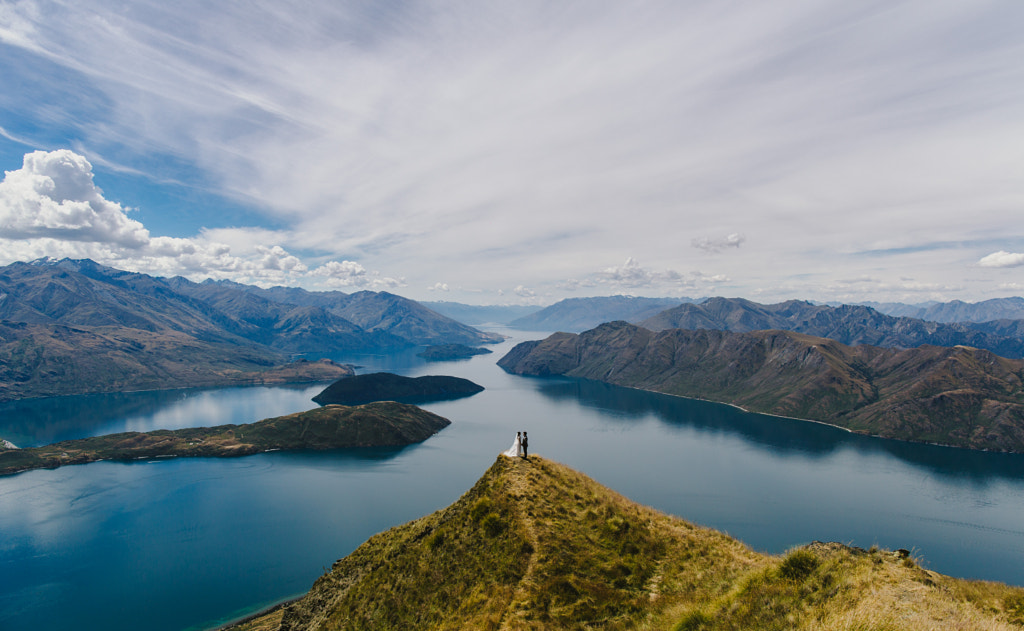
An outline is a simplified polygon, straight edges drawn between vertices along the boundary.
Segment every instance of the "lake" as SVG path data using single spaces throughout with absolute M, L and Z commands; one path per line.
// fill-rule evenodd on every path
M 386 370 L 408 375 L 445 374 L 469 378 L 487 389 L 469 398 L 422 406 L 450 419 L 453 424 L 423 443 L 400 449 L 343 450 L 325 453 L 270 453 L 235 459 L 183 459 L 125 464 L 105 462 L 0 477 L 0 629 L 6 631 L 66 629 L 206 629 L 303 592 L 334 562 L 375 533 L 447 506 L 470 488 L 520 430 L 529 431 L 531 452 L 565 463 L 637 501 L 734 535 L 758 550 L 777 552 L 815 540 L 911 549 L 928 568 L 951 575 L 1024 584 L 1024 456 L 977 452 L 864 437 L 823 425 L 746 413 L 733 407 L 569 379 L 540 379 L 508 375 L 494 364 L 514 343 L 546 335 L 494 329 L 513 337 L 490 354 L 455 362 L 427 363 L 410 353 L 335 357 L 362 366 L 360 372 Z M 249 422 L 317 407 L 311 400 L 324 384 L 298 387 L 254 387 L 66 397 L 0 405 L 0 437 L 24 447 L 112 432 Z

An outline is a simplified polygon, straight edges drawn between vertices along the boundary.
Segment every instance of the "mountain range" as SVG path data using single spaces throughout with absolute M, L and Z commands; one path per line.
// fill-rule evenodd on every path
M 613 322 L 580 334 L 556 333 L 544 340 L 520 343 L 497 363 L 510 373 L 539 376 L 564 375 L 666 393 L 733 404 L 755 412 L 819 421 L 877 436 L 997 451 L 1024 452 L 1024 361 L 1002 358 L 986 350 L 962 346 L 896 349 L 865 345 L 849 346 L 829 339 L 780 330 L 761 330 L 741 333 L 716 330 L 665 329 L 657 332 L 624 322 Z
M 326 353 L 447 343 L 481 344 L 499 342 L 501 337 L 476 330 L 430 310 L 411 300 L 385 292 L 311 292 L 296 288 L 261 288 L 220 281 L 193 282 L 179 277 L 166 279 L 104 267 L 90 260 L 43 260 L 0 267 L 0 398 L 223 384 L 232 382 L 225 375 L 257 373 L 286 362 L 292 353 Z M 341 375 L 334 374 L 321 377 L 328 380 Z
M 620 320 L 635 322 L 645 319 L 684 302 L 693 301 L 688 298 L 656 298 L 616 295 L 617 296 L 577 298 L 564 299 L 550 306 L 511 321 L 509 325 L 514 328 L 531 331 L 561 331 L 578 332 L 590 329 L 604 322 Z
M 965 345 L 989 350 L 1003 357 L 1024 358 L 1024 321 L 1008 320 L 983 323 L 937 323 L 906 317 L 889 316 L 862 305 L 830 306 L 795 300 L 766 305 L 743 299 L 714 297 L 699 304 L 686 303 L 678 305 L 636 323 L 647 329 L 659 331 L 675 328 L 725 330 L 739 332 L 775 329 L 785 330 L 833 339 L 848 345 L 866 344 L 887 347 L 910 348 L 925 344 L 944 346 Z
M 721 630 L 755 629 L 834 630 L 899 629 L 909 631 L 968 629 L 1009 630 L 1024 622 L 1024 589 L 997 583 L 956 579 L 921 568 L 907 550 L 859 549 L 836 543 L 811 543 L 776 557 L 754 551 L 727 535 L 639 505 L 563 465 L 534 455 L 528 460 L 500 456 L 471 489 L 449 507 L 374 536 L 324 574 L 302 598 L 228 627 L 232 631 L 311 631 L 377 629 L 458 630 L 626 629 Z
M 907 317 L 937 322 L 988 322 L 996 320 L 1024 320 L 1024 297 L 1006 297 L 992 299 L 971 303 L 955 300 L 947 302 L 932 302 L 917 304 L 867 302 L 859 303 L 889 315 Z
M 1013 357 L 1024 357 L 1024 298 L 1015 297 L 1001 298 L 972 303 L 957 301 L 911 305 L 900 303 L 865 303 L 853 305 L 833 305 L 793 300 L 775 304 L 762 304 L 738 298 L 651 298 L 628 296 L 609 296 L 565 299 L 547 307 L 507 320 L 509 326 L 523 330 L 581 332 L 605 322 L 622 320 L 654 329 L 673 328 L 708 328 L 743 331 L 774 328 L 791 330 L 832 338 L 849 344 L 866 343 L 887 346 L 911 347 L 924 343 L 942 345 L 968 344 Z

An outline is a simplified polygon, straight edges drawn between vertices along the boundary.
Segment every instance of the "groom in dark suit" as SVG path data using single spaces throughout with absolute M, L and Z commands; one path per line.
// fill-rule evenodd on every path
M 528 458 L 528 442 L 527 433 L 525 430 L 522 434 L 521 446 L 522 446 L 524 460 Z

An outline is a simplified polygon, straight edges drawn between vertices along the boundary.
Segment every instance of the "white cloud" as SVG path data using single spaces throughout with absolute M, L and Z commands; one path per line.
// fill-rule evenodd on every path
M 522 285 L 517 285 L 513 291 L 517 295 L 521 297 L 528 298 L 532 298 L 536 296 L 536 292 L 532 289 L 526 287 Z
M 742 234 L 732 233 L 723 238 L 717 239 L 713 239 L 706 237 L 696 238 L 692 240 L 691 245 L 695 248 L 711 253 L 715 253 L 720 252 L 727 248 L 739 248 L 742 243 L 746 240 Z
M 449 284 L 441 282 L 437 282 L 433 285 L 428 287 L 428 291 L 432 291 L 449 292 Z
M 92 167 L 86 159 L 68 150 L 50 152 L 36 151 L 25 155 L 22 168 L 14 171 L 7 171 L 0 185 L 0 235 L 7 239 L 25 239 L 48 238 L 72 241 L 103 243 L 130 249 L 140 249 L 149 243 L 149 233 L 139 222 L 129 218 L 121 205 L 104 199 L 100 190 L 93 183 Z
M 978 261 L 978 265 L 982 267 L 1000 268 L 1015 267 L 1024 265 L 1024 253 L 1013 253 L 1000 250 L 984 257 Z
M 311 272 L 303 261 L 278 244 L 266 245 L 282 235 L 263 229 L 240 229 L 208 231 L 194 238 L 152 236 L 142 223 L 128 217 L 126 208 L 106 198 L 93 181 L 92 166 L 86 158 L 68 150 L 50 152 L 37 151 L 25 155 L 22 169 L 7 172 L 0 188 L 0 256 L 2 263 L 46 257 L 90 258 L 119 268 L 165 276 L 184 275 L 195 279 L 222 278 L 263 285 L 278 284 L 294 285 L 305 280 L 323 278 L 327 286 L 389 288 L 404 286 L 404 282 L 367 269 L 353 261 L 328 261 Z M 229 245 L 210 237 L 219 236 L 237 243 L 237 252 Z
M 662 295 L 666 292 L 686 291 L 703 293 L 715 291 L 718 285 L 731 282 L 731 278 L 724 274 L 711 274 L 700 271 L 691 271 L 685 274 L 672 269 L 656 270 L 645 268 L 634 257 L 628 257 L 623 265 L 606 268 L 593 276 L 598 283 L 611 286 L 618 289 L 639 289 Z
M 351 287 L 376 289 L 377 290 L 398 288 L 406 285 L 405 280 L 387 277 L 375 271 L 369 271 L 357 262 L 346 260 L 341 262 L 335 261 L 329 261 L 310 272 L 311 275 L 326 278 L 325 284 L 330 287 L 336 287 L 347 288 Z
M 605 268 L 598 275 L 600 282 L 618 285 L 624 287 L 639 288 L 656 284 L 675 283 L 682 283 L 684 279 L 683 275 L 674 270 L 654 271 L 642 267 L 638 261 L 632 257 L 628 257 L 623 265 Z
M 277 235 L 258 242 L 327 259 L 354 259 L 371 269 L 403 269 L 422 293 L 441 277 L 455 287 L 555 287 L 556 278 L 581 278 L 628 251 L 682 270 L 706 265 L 705 253 L 727 251 L 710 276 L 731 277 L 739 292 L 791 283 L 810 292 L 839 278 L 870 274 L 895 284 L 905 272 L 933 284 L 977 272 L 977 244 L 1024 242 L 1018 220 L 1024 185 L 1018 174 L 1023 155 L 1024 45 L 1013 26 L 1024 16 L 1018 0 L 860 3 L 744 0 L 728 5 L 653 0 L 638 6 L 625 3 L 400 3 L 381 10 L 365 3 L 259 1 L 243 5 L 182 0 L 174 3 L 39 0 L 0 4 L 0 41 L 61 67 L 68 87 L 42 108 L 31 92 L 5 92 L 5 130 L 14 138 L 34 134 L 36 147 L 64 139 L 161 180 L 150 156 L 170 156 L 221 192 L 267 212 Z M 684 286 L 709 281 L 679 272 L 618 269 L 601 282 L 626 287 Z M 74 217 L 78 238 L 121 253 L 140 237 L 125 225 L 105 224 Z M 266 267 L 244 245 L 203 233 L 211 243 L 224 244 L 266 278 L 294 278 L 298 271 Z M 32 74 L 45 64 L 24 64 L 11 82 L 56 86 L 63 81 Z M 380 283 L 392 277 L 367 275 L 315 276 L 338 283 Z M 222 269 L 231 263 L 195 244 L 194 264 L 210 255 Z M 968 243 L 919 255 L 922 243 Z M 64 236 L 46 233 L 68 250 L 83 249 Z M 11 226 L 40 230 L 22 218 Z
M 556 283 L 556 288 L 557 288 L 563 291 L 572 292 L 578 291 L 582 289 L 587 289 L 595 287 L 596 285 L 593 281 L 585 279 L 583 280 L 579 280 L 574 278 L 570 278 Z

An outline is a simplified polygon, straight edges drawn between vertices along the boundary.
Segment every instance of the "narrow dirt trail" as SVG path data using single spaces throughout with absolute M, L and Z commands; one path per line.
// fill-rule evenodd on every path
M 520 627 L 522 612 L 529 608 L 528 595 L 533 591 L 535 570 L 539 554 L 536 521 L 525 508 L 528 500 L 528 490 L 529 484 L 527 480 L 532 463 L 528 460 L 516 458 L 513 464 L 513 471 L 509 478 L 509 492 L 517 498 L 516 505 L 517 517 L 524 526 L 526 537 L 533 551 L 530 555 L 526 570 L 510 602 L 504 618 L 500 627 L 500 631 L 512 631 Z

